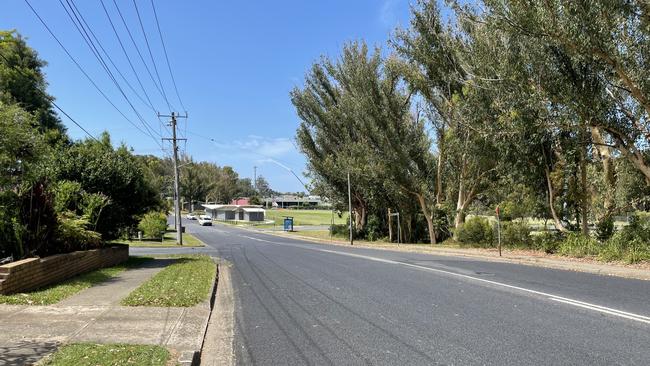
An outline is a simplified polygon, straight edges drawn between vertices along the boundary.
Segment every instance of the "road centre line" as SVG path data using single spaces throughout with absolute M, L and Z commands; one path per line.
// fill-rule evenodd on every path
M 242 235 L 242 237 L 258 241 L 282 245 L 296 246 L 301 248 L 314 250 L 322 252 L 364 259 L 383 263 L 400 265 L 427 271 L 432 272 L 440 273 L 506 288 L 541 296 L 557 302 L 582 308 L 647 324 L 650 324 L 650 317 L 607 307 L 544 292 L 507 284 L 501 282 L 489 280 L 459 273 L 402 262 L 364 255 L 337 251 L 287 243 L 276 242 Z

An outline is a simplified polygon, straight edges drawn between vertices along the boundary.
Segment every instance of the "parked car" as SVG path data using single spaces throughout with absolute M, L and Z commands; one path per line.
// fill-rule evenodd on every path
M 199 225 L 204 226 L 211 226 L 212 224 L 212 220 L 211 216 L 207 215 L 201 215 L 198 217 L 198 221 Z
M 186 216 L 187 219 L 190 220 L 197 220 L 197 216 L 193 213 L 188 213 Z

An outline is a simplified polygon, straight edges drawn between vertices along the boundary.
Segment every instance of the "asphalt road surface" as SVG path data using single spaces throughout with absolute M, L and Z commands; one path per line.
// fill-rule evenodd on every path
M 235 299 L 235 349 L 237 363 L 243 365 L 594 365 L 650 365 L 650 282 L 519 265 L 460 258 L 326 245 L 279 237 L 221 225 L 206 227 L 184 222 L 189 230 L 209 246 L 201 249 L 158 249 L 132 248 L 132 253 L 204 252 L 233 262 L 232 277 Z

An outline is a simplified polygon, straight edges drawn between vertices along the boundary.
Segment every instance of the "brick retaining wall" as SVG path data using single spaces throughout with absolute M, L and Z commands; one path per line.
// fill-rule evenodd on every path
M 129 256 L 129 249 L 127 245 L 112 245 L 103 248 L 55 255 L 43 258 L 29 258 L 0 266 L 0 294 L 8 294 L 27 291 L 62 281 L 79 274 L 101 268 L 113 266 L 126 261 Z

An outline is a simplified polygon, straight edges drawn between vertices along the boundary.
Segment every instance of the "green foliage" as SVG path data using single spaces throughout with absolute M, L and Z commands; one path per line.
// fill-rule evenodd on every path
M 64 252 L 97 248 L 101 246 L 102 242 L 100 234 L 89 229 L 89 220 L 85 217 L 78 217 L 74 214 L 70 212 L 65 212 L 60 214 L 56 233 L 56 239 L 62 247 Z
M 93 198 L 85 197 L 85 209 L 85 213 L 90 215 L 96 231 L 102 234 L 103 239 L 117 238 L 122 228 L 135 227 L 139 216 L 152 209 L 158 209 L 161 205 L 161 200 L 151 185 L 145 179 L 142 166 L 124 145 L 114 150 L 106 133 L 99 142 L 92 140 L 79 142 L 59 151 L 51 166 L 57 180 L 64 180 L 77 182 L 85 193 L 99 195 Z M 101 196 L 106 196 L 102 204 Z M 101 220 L 96 220 L 101 213 Z
M 367 240 L 371 241 L 375 241 L 385 237 L 382 228 L 382 224 L 380 218 L 375 215 L 370 215 L 365 226 L 365 236 Z
M 336 225 L 332 225 L 329 231 L 332 236 L 337 237 L 348 238 L 349 236 L 349 228 L 348 224 L 334 224 Z
M 526 248 L 533 248 L 534 242 L 531 236 L 531 230 L 528 224 L 524 221 L 514 221 L 510 222 L 501 222 L 501 239 L 503 247 Z
M 145 237 L 153 239 L 161 238 L 162 233 L 164 233 L 167 227 L 167 218 L 165 214 L 160 212 L 149 212 L 143 216 L 138 225 L 139 230 L 143 232 Z
M 532 237 L 533 242 L 533 246 L 535 249 L 543 251 L 548 254 L 553 254 L 557 252 L 564 238 L 560 234 L 553 232 L 548 231 L 544 231 L 539 234 Z
M 596 236 L 599 241 L 603 242 L 608 240 L 613 235 L 615 231 L 614 222 L 613 218 L 611 216 L 607 216 L 597 222 L 596 232 Z
M 494 230 L 488 219 L 481 217 L 472 217 L 455 230 L 455 237 L 458 242 L 467 245 L 475 245 L 483 247 L 491 247 L 495 245 L 495 235 Z
M 630 225 L 617 232 L 605 242 L 603 247 L 599 254 L 599 258 L 606 261 L 622 260 L 629 263 L 633 263 L 645 260 L 650 260 L 650 222 L 645 215 L 635 215 L 631 217 Z
M 599 253 L 601 245 L 598 241 L 593 238 L 585 236 L 579 233 L 569 233 L 564 241 L 560 245 L 557 252 L 561 255 L 577 257 L 594 256 Z
M 56 138 L 61 138 L 65 132 L 65 128 L 55 113 L 51 102 L 53 98 L 43 92 L 47 85 L 42 68 L 46 65 L 45 61 L 39 59 L 37 53 L 26 44 L 25 39 L 14 31 L 0 31 L 0 103 L 12 104 L 16 103 L 27 112 L 34 116 L 37 122 L 37 126 L 41 132 L 46 132 Z

